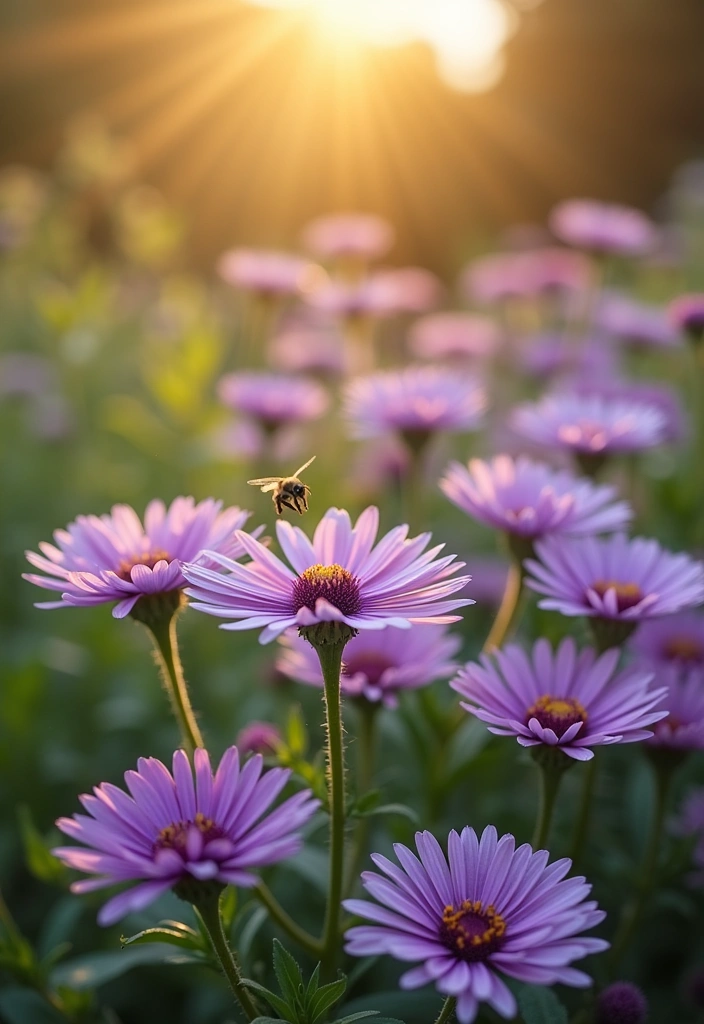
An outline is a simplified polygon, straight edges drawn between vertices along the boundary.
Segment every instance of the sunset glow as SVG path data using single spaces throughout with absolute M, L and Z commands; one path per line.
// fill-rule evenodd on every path
M 325 44 L 345 49 L 367 46 L 392 47 L 416 43 L 426 44 L 433 52 L 440 76 L 451 87 L 465 91 L 479 91 L 488 88 L 498 80 L 503 69 L 502 47 L 516 28 L 518 17 L 514 9 L 499 0 L 247 0 L 259 6 L 300 11 L 310 19 L 311 29 L 321 35 Z

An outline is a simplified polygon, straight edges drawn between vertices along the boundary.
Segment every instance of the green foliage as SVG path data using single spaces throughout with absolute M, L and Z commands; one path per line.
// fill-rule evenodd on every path
M 567 1011 L 551 988 L 532 986 L 523 988 L 518 995 L 519 1008 L 525 1024 L 567 1024 L 568 1020 Z

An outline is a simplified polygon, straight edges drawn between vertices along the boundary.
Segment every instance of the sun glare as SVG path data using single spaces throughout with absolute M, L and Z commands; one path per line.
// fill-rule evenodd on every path
M 499 78 L 503 69 L 502 47 L 516 28 L 518 14 L 502 0 L 247 0 L 251 5 L 300 10 L 310 17 L 312 27 L 335 47 L 382 46 L 401 46 L 413 42 L 426 43 L 433 51 L 440 76 L 451 87 L 466 91 L 478 91 L 491 87 Z

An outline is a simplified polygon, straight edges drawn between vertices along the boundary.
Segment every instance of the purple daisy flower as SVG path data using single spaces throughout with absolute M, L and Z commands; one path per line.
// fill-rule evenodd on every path
M 684 751 L 704 748 L 704 671 L 700 666 L 683 670 L 676 666 L 659 667 L 656 679 L 666 687 L 658 706 L 667 714 L 655 728 L 653 737 L 649 741 L 650 746 L 666 747 Z
M 317 218 L 304 227 L 302 239 L 304 246 L 318 258 L 372 260 L 384 255 L 392 246 L 394 239 L 394 230 L 391 224 L 382 218 L 372 214 L 352 213 L 338 213 Z
M 555 207 L 550 216 L 550 228 L 559 239 L 567 244 L 599 254 L 614 254 L 626 256 L 640 256 L 650 252 L 657 246 L 658 236 L 656 226 L 645 214 L 634 208 L 587 199 L 574 199 L 562 202 Z
M 272 340 L 268 347 L 268 357 L 272 366 L 285 373 L 308 373 L 322 377 L 338 377 L 343 374 L 345 367 L 344 341 L 338 332 L 330 325 L 304 323 L 292 324 L 283 328 Z
M 587 480 L 579 480 L 571 474 L 525 458 L 514 459 L 502 454 L 489 462 L 477 459 L 470 460 L 467 468 L 456 462 L 450 465 L 439 486 L 448 499 L 470 516 L 487 525 L 524 538 L 534 539 L 547 534 L 581 534 L 610 532 L 626 527 L 633 513 L 625 501 L 615 501 L 616 491 L 613 487 L 595 485 Z
M 622 533 L 603 539 L 593 537 L 579 538 L 549 537 L 535 543 L 536 559 L 527 559 L 525 565 L 529 573 L 526 584 L 544 596 L 539 602 L 539 607 L 557 611 L 566 616 L 585 616 L 628 623 L 634 627 L 642 620 L 669 614 L 701 604 L 704 599 L 704 567 L 685 554 L 673 554 L 662 549 L 655 540 L 640 538 L 629 539 Z
M 608 949 L 607 941 L 579 935 L 606 918 L 595 902 L 586 900 L 591 888 L 582 876 L 564 879 L 572 863 L 566 857 L 548 866 L 549 851 L 534 851 L 527 843 L 516 849 L 513 835 L 498 836 L 494 826 L 486 827 L 480 839 L 472 828 L 449 832 L 447 859 L 436 838 L 429 831 L 415 833 L 418 855 L 400 843 L 393 846 L 400 866 L 378 853 L 370 856 L 383 875 L 370 871 L 362 873 L 363 886 L 378 903 L 357 899 L 343 901 L 348 912 L 372 922 L 346 931 L 346 951 L 355 956 L 390 955 L 402 961 L 422 961 L 399 979 L 402 989 L 414 989 L 433 982 L 442 994 L 457 997 L 456 1013 L 459 1024 L 473 1024 L 481 1002 L 487 1002 L 503 1019 L 515 1016 L 517 1008 L 515 999 L 498 972 L 531 984 L 548 985 L 559 983 L 585 988 L 592 983 L 588 975 L 570 966 L 573 960 Z
M 341 680 L 342 692 L 351 697 L 361 697 L 370 702 L 392 708 L 398 705 L 398 693 L 403 690 L 423 687 L 438 679 L 449 677 L 458 667 L 452 660 L 462 643 L 459 637 L 449 634 L 443 625 L 429 625 L 422 629 L 407 631 L 391 628 L 361 633 L 347 643 L 344 652 Z M 317 651 L 294 631 L 289 631 L 278 639 L 284 648 L 276 663 L 277 669 L 286 676 L 302 683 L 323 687 L 323 678 Z
M 517 407 L 511 416 L 511 426 L 520 436 L 553 449 L 571 451 L 575 456 L 585 458 L 602 458 L 610 454 L 640 451 L 664 443 L 667 435 L 667 424 L 664 414 L 654 405 L 643 402 L 612 399 L 592 393 L 585 395 L 574 392 L 548 394 L 536 403 L 526 403 Z
M 665 420 L 664 440 L 672 443 L 681 441 L 687 432 L 687 425 L 680 397 L 677 391 L 669 385 L 648 380 L 630 380 L 621 378 L 615 373 L 592 375 L 591 379 L 575 378 L 571 383 L 571 391 L 583 396 L 595 396 L 607 401 L 646 405 L 659 411 Z
M 437 276 L 425 268 L 411 266 L 398 268 L 389 268 L 378 271 L 376 276 L 380 285 L 388 290 L 390 311 L 395 314 L 406 313 L 414 314 L 423 313 L 438 306 L 444 291 L 443 286 Z
M 256 421 L 267 431 L 272 431 L 285 424 L 319 419 L 327 410 L 329 405 L 329 394 L 317 381 L 301 377 L 260 372 L 229 373 L 218 382 L 218 394 L 224 404 Z
M 331 279 L 321 279 L 319 285 L 309 291 L 305 297 L 310 306 L 322 313 L 350 321 L 371 318 L 391 317 L 396 311 L 396 297 L 394 284 L 382 272 L 377 272 L 358 282 L 353 282 Z
M 574 338 L 558 334 L 540 334 L 524 337 L 521 341 L 519 356 L 523 369 L 532 376 L 541 379 L 548 377 L 562 378 L 566 387 L 576 387 L 577 383 L 585 378 L 599 381 L 616 376 L 617 364 L 616 354 L 613 347 L 595 338 L 585 339 L 584 343 L 576 343 Z
M 682 668 L 700 667 L 704 668 L 704 613 L 695 611 L 684 611 L 674 615 L 666 616 L 642 625 L 638 628 L 629 643 L 629 648 L 637 658 L 658 667 L 672 665 Z
M 379 630 L 389 626 L 408 629 L 413 622 L 447 624 L 460 618 L 449 613 L 474 601 L 450 597 L 465 585 L 469 577 L 448 578 L 465 563 L 454 563 L 454 554 L 435 559 L 443 544 L 425 551 L 431 535 L 427 533 L 407 540 L 408 526 L 398 526 L 387 534 L 374 546 L 379 524 L 378 508 L 371 506 L 362 513 L 353 528 L 347 511 L 330 508 L 317 526 L 312 543 L 301 529 L 280 521 L 276 524 L 278 540 L 294 571 L 247 533 L 236 535 L 252 560 L 243 566 L 213 551 L 205 554 L 227 572 L 217 572 L 199 565 L 188 565 L 183 570 L 191 586 L 186 591 L 194 600 L 193 607 L 219 617 L 234 620 L 224 623 L 221 628 L 235 630 L 262 628 L 260 642 L 267 643 L 289 628 L 334 621 L 346 624 L 354 630 Z
M 409 346 L 414 355 L 422 359 L 452 360 L 485 359 L 493 355 L 501 344 L 501 333 L 497 325 L 489 317 L 476 314 L 457 312 L 441 312 L 424 316 L 418 319 L 411 328 L 409 334 Z
M 354 436 L 358 438 L 374 437 L 395 431 L 405 434 L 417 434 L 428 435 L 439 431 L 460 432 L 476 429 L 487 404 L 486 392 L 477 379 L 470 375 L 439 367 L 410 366 L 402 370 L 382 372 L 352 380 L 347 386 L 344 393 L 345 414 L 353 425 Z
M 596 325 L 608 334 L 634 349 L 659 348 L 674 348 L 682 342 L 663 308 L 638 302 L 624 295 L 612 294 L 604 299 L 595 316 Z
M 665 689 L 649 690 L 652 674 L 636 667 L 617 673 L 618 650 L 612 649 L 598 657 L 593 649 L 588 648 L 578 653 L 574 641 L 567 637 L 553 653 L 547 639 L 541 638 L 534 645 L 530 657 L 517 645 L 511 644 L 489 656 L 481 655 L 480 664 L 468 663 L 450 685 L 470 702 L 460 702 L 463 708 L 487 724 L 490 732 L 502 736 L 514 736 L 522 747 L 546 745 L 558 748 L 575 760 L 586 761 L 593 757 L 593 746 L 641 741 L 654 735 L 648 727 L 668 714 L 658 706 Z
M 292 856 L 302 847 L 299 831 L 320 804 L 307 789 L 295 794 L 272 812 L 266 813 L 289 779 L 290 770 L 275 768 L 262 775 L 262 755 L 253 756 L 240 770 L 238 750 L 233 746 L 225 752 L 214 775 L 207 752 L 199 747 L 194 754 L 195 774 L 183 749 L 173 755 L 173 774 L 156 758 L 139 758 L 137 770 L 124 773 L 129 794 L 107 782 L 79 798 L 87 813 L 57 820 L 57 828 L 86 847 L 61 847 L 51 851 L 67 866 L 99 877 L 73 883 L 73 892 L 83 893 L 125 882 L 141 883 L 108 900 L 98 915 L 99 924 L 110 925 L 130 912 L 143 909 L 163 893 L 182 884 L 184 893 L 198 882 L 217 882 L 251 888 L 258 880 L 252 871 Z
M 671 303 L 668 308 L 669 319 L 675 328 L 689 335 L 696 341 L 704 337 L 704 293 L 691 293 L 680 296 Z
M 257 753 L 264 754 L 273 754 L 283 743 L 283 738 L 280 729 L 272 723 L 261 721 L 253 721 L 240 730 L 236 738 L 236 745 L 241 754 Z
M 112 613 L 115 618 L 123 618 L 131 612 L 140 598 L 183 589 L 186 583 L 181 571 L 181 562 L 196 560 L 204 548 L 232 558 L 239 558 L 245 551 L 238 538 L 250 513 L 233 506 L 222 511 L 222 503 L 211 498 L 196 504 L 192 497 L 177 497 L 168 508 L 159 500 L 153 500 L 146 508 L 144 526 L 135 511 L 128 505 L 114 505 L 110 514 L 80 516 L 65 529 L 54 532 L 55 545 L 40 543 L 42 555 L 26 551 L 27 561 L 47 575 L 24 574 L 25 579 L 43 588 L 61 592 L 61 601 L 40 603 L 36 607 L 50 609 L 69 606 L 89 606 L 118 601 Z M 258 527 L 251 536 L 257 536 L 264 527 Z
M 306 260 L 298 256 L 280 252 L 241 248 L 223 252 L 218 262 L 217 269 L 222 279 L 228 284 L 259 295 L 263 297 L 275 297 L 298 294 L 305 289 L 307 282 L 318 270 Z

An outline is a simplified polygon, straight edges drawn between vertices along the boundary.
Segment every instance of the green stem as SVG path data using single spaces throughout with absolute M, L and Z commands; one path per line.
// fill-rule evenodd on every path
M 168 695 L 172 710 L 179 726 L 182 745 L 191 757 L 196 747 L 205 747 L 190 701 L 179 653 L 176 626 L 177 613 L 169 619 L 150 623 L 148 627 L 154 639 L 156 660 L 160 670 L 162 681 Z
M 564 771 L 567 766 L 554 763 L 539 763 L 539 776 L 540 780 L 538 813 L 531 843 L 534 850 L 545 849 L 550 829 L 558 791 Z M 560 757 L 567 761 L 567 755 L 559 753 Z M 553 754 L 552 750 L 547 752 Z
M 261 880 L 254 889 L 254 894 L 266 908 L 270 916 L 289 937 L 309 953 L 314 958 L 319 958 L 322 952 L 322 943 L 299 926 L 280 905 L 271 891 Z
M 609 963 L 612 971 L 615 971 L 632 938 L 642 918 L 655 882 L 659 854 L 666 813 L 668 797 L 672 772 L 666 768 L 655 766 L 655 803 L 649 839 L 641 870 L 637 894 L 632 902 L 625 909 L 609 955 Z
M 446 1024 L 451 1018 L 454 1012 L 456 1005 L 456 998 L 454 997 L 448 996 L 443 1004 L 439 1014 L 434 1023 L 435 1024 Z
M 374 777 L 375 757 L 375 729 L 376 715 L 379 705 L 369 702 L 362 698 L 359 704 L 359 730 L 357 740 L 357 790 L 359 795 L 363 795 L 371 789 Z M 344 891 L 348 896 L 353 889 L 361 868 L 368 846 L 370 830 L 370 819 L 368 815 L 359 818 L 356 824 L 351 856 L 349 861 Z
M 574 869 L 580 860 L 588 833 L 596 780 L 596 757 L 587 762 L 585 775 L 577 820 L 574 832 L 570 854 Z
M 194 906 L 202 922 L 218 962 L 229 983 L 236 1000 L 242 1009 L 248 1021 L 254 1020 L 259 1014 L 257 1008 L 243 983 L 239 965 L 235 954 L 231 948 L 224 932 L 219 906 L 220 902 L 220 893 L 203 898 Z
M 322 941 L 321 969 L 323 977 L 329 980 L 334 977 L 339 941 L 339 928 L 344 870 L 345 814 L 345 775 L 343 731 L 340 694 L 340 680 L 344 642 L 320 644 L 316 648 L 323 673 L 327 740 L 327 774 L 330 821 L 329 887 Z
M 489 653 L 500 646 L 516 623 L 521 602 L 520 600 L 523 590 L 523 574 L 521 565 L 518 561 L 512 560 L 510 566 L 502 601 L 493 624 L 483 647 L 483 653 Z

